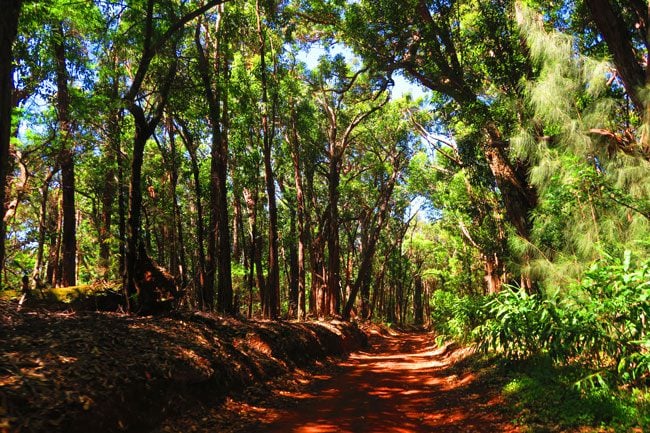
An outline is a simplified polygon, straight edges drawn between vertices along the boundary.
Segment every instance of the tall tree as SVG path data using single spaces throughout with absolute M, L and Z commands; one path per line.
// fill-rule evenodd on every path
M 213 29 L 209 26 L 197 25 L 195 39 L 199 62 L 199 68 L 205 96 L 208 102 L 209 121 L 212 129 L 210 214 L 211 218 L 208 240 L 208 249 L 206 283 L 207 298 L 204 300 L 210 309 L 215 276 L 217 276 L 217 309 L 224 313 L 233 313 L 233 296 L 231 270 L 231 251 L 229 221 L 227 180 L 228 172 L 228 103 L 227 81 L 230 73 L 229 56 L 221 25 L 224 18 L 224 10 L 221 4 Z M 202 39 L 206 41 L 209 47 L 204 47 Z M 212 54 L 208 57 L 206 49 Z
M 135 128 L 129 197 L 128 237 L 126 252 L 125 293 L 130 300 L 139 290 L 136 273 L 139 261 L 145 260 L 141 243 L 142 193 L 142 167 L 145 144 L 161 120 L 167 99 L 175 76 L 177 64 L 175 48 L 171 50 L 172 61 L 167 67 L 158 90 L 159 97 L 158 101 L 147 101 L 142 94 L 143 86 L 153 61 L 160 55 L 185 27 L 191 21 L 225 0 L 215 0 L 186 12 L 178 18 L 175 10 L 166 29 L 162 31 L 156 26 L 155 1 L 148 0 L 145 5 L 145 16 L 140 57 L 134 68 L 135 72 L 131 80 L 131 84 L 123 96 L 123 100 L 134 120 Z M 152 303 L 153 293 L 142 293 L 139 303 Z M 149 102 L 153 102 L 148 117 L 145 110 Z
M 9 156 L 13 103 L 12 99 L 13 91 L 13 57 L 12 53 L 14 40 L 17 34 L 19 16 L 22 4 L 22 0 L 3 0 L 0 5 L 3 11 L 0 21 L 0 287 L 2 287 L 2 280 L 5 258 L 5 243 L 6 231 L 4 218 L 5 210 L 7 180 L 9 168 Z
M 326 175 L 328 187 L 327 228 L 327 246 L 328 250 L 327 283 L 323 301 L 325 315 L 335 315 L 340 313 L 341 303 L 340 247 L 339 230 L 339 191 L 342 167 L 347 149 L 353 141 L 356 128 L 366 119 L 385 105 L 391 96 L 386 92 L 388 82 L 380 80 L 376 81 L 369 77 L 365 68 L 352 72 L 342 56 L 338 55 L 333 60 L 323 59 L 311 79 L 314 96 L 324 113 L 327 142 L 326 154 L 328 166 Z
M 431 0 L 409 0 L 396 9 L 391 2 L 362 1 L 350 7 L 346 24 L 348 40 L 362 55 L 378 67 L 390 72 L 400 70 L 440 96 L 442 112 L 449 112 L 449 123 L 460 120 L 460 125 L 471 125 L 463 131 L 468 135 L 467 145 L 479 147 L 488 164 L 501 195 L 508 219 L 520 237 L 530 241 L 531 220 L 530 215 L 537 202 L 536 192 L 527 179 L 528 164 L 524 160 L 510 159 L 509 126 L 517 123 L 517 115 L 525 115 L 524 111 L 517 113 L 511 109 L 501 110 L 501 107 L 513 107 L 513 97 L 522 97 L 518 82 L 531 71 L 526 55 L 521 50 L 519 37 L 512 15 L 508 12 L 511 5 L 509 1 L 469 2 L 443 2 Z M 524 276 L 522 283 L 530 288 L 531 280 Z
M 263 136 L 263 146 L 264 174 L 268 202 L 269 222 L 269 248 L 267 285 L 264 292 L 264 298 L 262 303 L 264 317 L 276 319 L 279 314 L 280 271 L 279 266 L 278 239 L 278 227 L 277 204 L 274 175 L 272 163 L 272 151 L 275 132 L 275 112 L 277 101 L 275 95 L 272 101 L 269 100 L 269 75 L 266 62 L 267 44 L 267 31 L 263 22 L 263 14 L 261 2 L 257 0 L 256 5 L 257 31 L 259 43 L 260 61 L 260 78 L 262 97 L 261 127 Z M 276 61 L 273 59 L 274 73 L 276 69 Z
M 59 130 L 61 175 L 63 218 L 62 248 L 63 252 L 62 271 L 62 285 L 67 286 L 76 286 L 76 252 L 77 248 L 76 227 L 74 146 L 73 128 L 71 116 L 71 104 L 68 83 L 69 79 L 66 63 L 66 35 L 63 22 L 55 23 L 54 54 L 56 65 L 57 104 Z

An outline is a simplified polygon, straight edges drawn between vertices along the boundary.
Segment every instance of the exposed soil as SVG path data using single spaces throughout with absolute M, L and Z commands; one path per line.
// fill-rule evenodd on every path
M 372 345 L 345 358 L 324 358 L 331 355 L 341 356 L 362 346 L 366 337 L 356 326 L 339 322 L 328 323 L 250 322 L 198 314 L 184 314 L 173 317 L 143 318 L 110 313 L 54 312 L 37 309 L 16 310 L 15 305 L 3 303 L 0 312 L 0 432 L 137 432 L 304 433 L 519 432 L 506 419 L 498 387 L 477 369 L 466 367 L 468 349 L 436 346 L 430 333 L 390 334 L 377 327 L 366 329 Z
M 308 371 L 299 370 L 272 383 L 265 389 L 256 387 L 231 397 L 219 408 L 208 409 L 204 407 L 182 420 L 172 420 L 159 431 L 168 432 L 194 431 L 198 432 L 279 433 L 357 433 L 468 432 L 491 433 L 502 432 L 515 433 L 521 431 L 508 422 L 503 400 L 499 395 L 499 388 L 486 375 L 470 371 L 465 361 L 471 352 L 467 349 L 450 346 L 437 348 L 430 333 L 382 335 L 374 329 L 370 338 L 371 346 L 366 350 L 355 352 L 347 359 L 336 364 L 327 364 Z
M 331 355 L 342 355 L 363 345 L 366 337 L 356 326 L 341 322 L 276 322 L 229 319 L 207 314 L 180 313 L 165 317 L 137 317 L 120 314 L 78 311 L 52 311 L 0 301 L 0 433 L 56 432 L 75 433 L 129 432 L 140 433 L 156 429 L 165 419 L 178 420 L 203 402 L 214 408 L 220 407 L 229 395 L 291 372 Z M 196 430 L 200 423 L 195 419 L 185 431 Z M 226 425 L 236 425 L 231 419 L 225 419 Z
M 267 412 L 264 425 L 254 431 L 273 433 L 287 432 L 300 433 L 369 432 L 396 433 L 431 432 L 518 432 L 517 428 L 508 423 L 499 406 L 503 404 L 496 390 L 471 373 L 456 374 L 455 363 L 464 356 L 464 349 L 436 348 L 430 334 L 404 334 L 385 336 L 374 334 L 371 338 L 371 349 L 353 354 L 337 371 L 322 375 L 304 392 L 295 394 L 285 393 L 284 397 L 298 401 L 294 407 Z

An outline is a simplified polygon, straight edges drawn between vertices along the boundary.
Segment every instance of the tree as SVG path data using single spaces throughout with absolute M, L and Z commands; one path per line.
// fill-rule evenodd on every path
M 176 50 L 172 48 L 172 62 L 167 66 L 158 89 L 159 101 L 146 101 L 142 96 L 143 85 L 153 62 L 164 49 L 170 49 L 167 45 L 184 29 L 186 24 L 225 0 L 216 0 L 186 12 L 179 18 L 172 17 L 169 27 L 160 33 L 154 22 L 155 1 L 147 0 L 145 7 L 145 16 L 140 57 L 134 68 L 135 72 L 131 80 L 131 84 L 122 98 L 134 121 L 135 129 L 129 198 L 128 236 L 126 254 L 125 292 L 129 300 L 138 292 L 140 305 L 146 309 L 150 308 L 153 301 L 153 286 L 143 291 L 139 290 L 136 271 L 140 262 L 146 261 L 147 257 L 142 247 L 140 230 L 142 213 L 142 189 L 141 180 L 144 146 L 161 120 L 177 68 Z M 144 102 L 154 102 L 148 117 L 143 106 Z
M 322 314 L 329 315 L 339 314 L 341 305 L 340 272 L 339 209 L 339 190 L 342 165 L 346 151 L 354 139 L 355 130 L 366 119 L 385 105 L 389 99 L 389 93 L 384 96 L 389 82 L 368 76 L 366 67 L 352 72 L 342 56 L 338 55 L 331 60 L 324 58 L 310 79 L 314 95 L 324 114 L 327 143 L 325 153 L 328 161 L 327 178 L 328 187 L 327 228 L 327 245 L 328 251 L 327 274 L 327 289 L 320 303 L 322 307 Z
M 206 98 L 208 102 L 210 123 L 212 128 L 210 216 L 211 214 L 211 228 L 209 232 L 206 284 L 206 296 L 204 300 L 210 310 L 215 275 L 218 275 L 217 300 L 217 311 L 233 314 L 233 296 L 231 272 L 231 250 L 229 225 L 227 179 L 228 173 L 228 104 L 227 80 L 230 73 L 230 56 L 224 39 L 225 35 L 221 27 L 224 13 L 223 4 L 217 16 L 214 32 L 210 30 L 211 26 L 197 24 L 195 39 L 199 62 L 199 69 Z M 211 44 L 210 51 L 213 64 L 210 63 L 201 39 L 201 30 L 203 30 L 206 44 Z
M 395 189 L 403 178 L 408 158 L 415 136 L 408 121 L 408 111 L 405 107 L 408 103 L 405 99 L 391 104 L 387 104 L 381 112 L 365 124 L 357 139 L 361 143 L 355 151 L 360 161 L 356 164 L 362 173 L 359 179 L 363 186 L 358 202 L 363 203 L 359 217 L 359 243 L 360 255 L 357 273 L 343 311 L 343 317 L 348 319 L 355 304 L 357 295 L 361 294 L 361 309 L 360 316 L 364 319 L 370 319 L 370 286 L 372 278 L 372 270 L 376 252 L 382 231 L 386 228 L 391 209 L 394 204 Z M 350 248 L 355 247 L 353 242 Z
M 264 317 L 276 319 L 279 313 L 279 280 L 278 229 L 276 196 L 275 183 L 271 155 L 275 132 L 275 117 L 277 106 L 277 92 L 274 92 L 273 100 L 269 102 L 269 82 L 266 61 L 267 40 L 266 31 L 262 21 L 262 9 L 260 1 L 256 0 L 256 7 L 257 31 L 259 43 L 260 67 L 260 76 L 262 103 L 261 126 L 263 137 L 263 146 L 264 176 L 267 194 L 269 218 L 269 255 L 267 284 L 264 293 L 262 305 Z M 273 62 L 273 76 L 277 73 L 276 58 Z
M 471 146 L 478 146 L 489 166 L 500 193 L 507 217 L 519 236 L 529 240 L 531 227 L 530 213 L 537 203 L 536 191 L 527 181 L 527 161 L 510 159 L 509 124 L 517 124 L 517 112 L 513 108 L 517 103 L 513 96 L 520 96 L 519 80 L 531 70 L 526 57 L 519 47 L 519 38 L 512 17 L 508 12 L 510 2 L 445 2 L 421 0 L 411 0 L 396 8 L 389 2 L 360 2 L 351 6 L 346 16 L 346 38 L 355 49 L 374 66 L 390 73 L 400 70 L 439 96 L 440 113 L 467 138 L 468 154 L 472 155 Z M 522 283 L 531 288 L 532 282 L 524 276 Z
M 76 223 L 74 158 L 73 129 L 70 108 L 70 98 L 68 86 L 68 73 L 66 65 L 66 38 L 63 21 L 54 25 L 56 32 L 53 45 L 56 65 L 57 106 L 60 140 L 60 163 L 62 178 L 63 198 L 62 196 L 63 222 L 62 247 L 63 252 L 62 275 L 62 286 L 76 286 Z
M 4 222 L 7 180 L 9 169 L 9 154 L 13 105 L 12 101 L 13 91 L 13 59 L 12 50 L 18 27 L 18 21 L 22 4 L 22 0 L 8 0 L 2 2 L 1 6 L 4 11 L 0 20 L 0 217 L 0 287 L 2 287 L 2 278 L 5 260 L 5 244 L 6 230 Z

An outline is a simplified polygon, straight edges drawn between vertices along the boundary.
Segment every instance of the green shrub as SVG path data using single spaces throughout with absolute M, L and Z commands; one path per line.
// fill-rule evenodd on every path
M 474 335 L 482 349 L 499 351 L 511 359 L 524 359 L 543 354 L 560 364 L 577 362 L 598 372 L 588 381 L 595 384 L 603 380 L 603 374 L 611 375 L 620 382 L 636 381 L 650 374 L 650 341 L 648 337 L 648 319 L 650 312 L 650 261 L 635 264 L 627 252 L 622 260 L 611 258 L 598 262 L 585 275 L 581 283 L 570 289 L 564 294 L 557 292 L 544 295 L 529 295 L 522 289 L 508 288 L 484 303 L 485 319 L 476 329 Z
M 431 316 L 433 328 L 441 338 L 450 339 L 464 342 L 470 340 L 473 329 L 480 324 L 484 320 L 483 307 L 485 302 L 483 297 L 462 296 L 450 291 L 438 290 L 434 292 L 431 302 Z

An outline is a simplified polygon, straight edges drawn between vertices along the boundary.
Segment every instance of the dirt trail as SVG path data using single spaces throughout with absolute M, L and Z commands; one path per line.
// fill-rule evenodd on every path
M 437 348 L 429 334 L 403 334 L 387 337 L 372 335 L 370 349 L 351 355 L 336 372 L 318 376 L 305 392 L 279 392 L 278 398 L 290 404 L 278 405 L 283 407 L 264 411 L 262 423 L 254 431 L 273 433 L 349 433 L 474 432 L 518 432 L 517 428 L 508 423 L 499 409 L 502 402 L 495 391 L 486 386 L 472 374 L 456 376 L 451 368 L 457 358 L 455 351 Z

